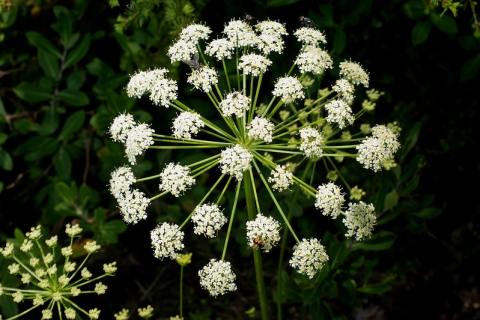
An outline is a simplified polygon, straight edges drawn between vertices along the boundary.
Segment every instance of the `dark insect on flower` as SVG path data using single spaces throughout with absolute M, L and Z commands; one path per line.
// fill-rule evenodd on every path
M 199 55 L 196 51 L 191 60 L 183 60 L 183 62 L 193 68 L 194 70 L 199 71 L 201 67 L 201 65 L 199 62 Z
M 255 237 L 254 239 L 253 237 L 253 243 L 252 248 L 254 249 L 261 248 L 261 250 L 264 246 L 263 240 L 260 238 Z
M 236 91 L 235 90 L 232 96 L 233 99 L 236 99 L 238 96 L 238 92 Z
M 316 26 L 313 22 L 312 20 L 307 17 L 303 16 L 300 16 L 299 18 L 301 26 L 303 27 L 307 27 L 314 28 Z
M 253 16 L 247 13 L 245 13 L 245 21 L 248 23 L 253 22 L 251 21 L 255 20 L 257 19 Z

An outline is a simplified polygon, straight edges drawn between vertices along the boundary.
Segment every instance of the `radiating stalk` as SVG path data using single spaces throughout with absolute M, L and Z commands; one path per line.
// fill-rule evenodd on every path
M 262 265 L 261 254 L 260 250 L 254 249 L 253 252 L 258 294 L 259 294 L 260 305 L 262 317 L 263 320 L 268 320 L 268 306 L 266 296 L 266 291 L 263 276 L 263 270 Z M 249 172 L 245 172 L 244 176 L 245 196 L 247 205 L 248 217 L 250 221 L 254 220 L 256 216 L 255 202 L 253 190 L 254 186 Z

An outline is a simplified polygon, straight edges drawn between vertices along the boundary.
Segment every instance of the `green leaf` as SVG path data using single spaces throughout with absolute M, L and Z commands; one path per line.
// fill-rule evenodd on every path
M 67 68 L 74 65 L 82 59 L 88 51 L 90 46 L 91 41 L 91 37 L 89 33 L 87 33 L 82 39 L 78 45 L 72 50 L 67 53 L 67 56 L 65 62 L 64 68 Z
M 69 187 L 66 183 L 62 182 L 57 182 L 55 186 L 58 193 L 61 198 L 64 202 L 68 204 L 75 205 L 76 193 L 76 192 Z
M 73 19 L 71 18 L 70 13 L 65 7 L 56 5 L 58 6 L 53 7 L 55 15 L 57 19 L 57 23 L 51 25 L 52 29 L 54 29 L 59 34 L 63 44 L 67 43 L 71 36 L 72 32 Z
M 1 145 L 7 140 L 8 136 L 8 135 L 2 132 L 0 132 L 0 145 Z
M 126 223 L 121 220 L 117 219 L 109 221 L 103 225 L 103 229 L 114 233 L 119 234 L 124 233 L 127 228 L 127 227 Z
M 46 101 L 51 100 L 53 96 L 50 90 L 48 90 L 26 82 L 21 84 L 15 88 L 13 90 L 18 97 L 28 102 L 34 103 L 42 101 Z
M 329 253 L 329 258 L 331 265 L 331 269 L 335 269 L 336 265 L 341 263 L 346 259 L 348 255 L 348 251 L 345 243 L 343 242 L 339 242 L 341 243 L 336 243 L 331 246 L 328 251 Z
M 269 7 L 277 7 L 290 5 L 299 1 L 300 0 L 268 0 L 266 6 Z
M 81 128 L 85 120 L 85 113 L 83 110 L 79 110 L 71 115 L 66 121 L 58 138 L 60 140 L 66 140 L 77 131 Z
M 37 48 L 37 49 L 42 50 L 54 56 L 59 59 L 62 59 L 62 55 L 54 45 L 42 35 L 39 33 L 35 31 L 31 31 L 26 33 L 26 36 L 29 42 Z
M 336 30 L 336 31 L 334 39 L 333 48 L 336 54 L 338 54 L 342 53 L 346 45 L 346 35 L 343 29 L 343 28 L 338 27 Z
M 398 216 L 400 214 L 401 210 L 398 210 L 398 207 L 397 210 L 393 210 L 393 211 L 383 216 L 381 219 L 377 220 L 377 226 L 384 224 L 392 220 Z
M 58 59 L 53 55 L 46 52 L 42 50 L 38 50 L 38 55 L 39 63 L 41 67 L 45 74 L 51 78 L 56 80 L 58 76 L 60 68 Z
M 72 165 L 71 159 L 66 149 L 62 148 L 53 156 L 54 166 L 56 171 L 60 177 L 61 178 L 67 178 L 69 177 L 71 173 Z
M 432 24 L 430 20 L 423 20 L 418 22 L 417 22 L 413 28 L 411 38 L 412 45 L 418 45 L 424 42 L 428 38 L 431 28 Z
M 67 79 L 67 88 L 73 90 L 77 90 L 81 88 L 84 83 L 86 79 L 85 72 L 83 71 L 78 71 L 70 74 Z
M 0 167 L 5 170 L 8 171 L 12 170 L 13 166 L 13 160 L 10 154 L 2 148 L 0 148 Z
M 390 285 L 386 284 L 376 284 L 374 285 L 369 285 L 356 289 L 359 291 L 364 293 L 373 294 L 379 294 L 384 293 L 390 290 L 391 290 L 392 287 Z
M 478 54 L 466 61 L 462 66 L 460 74 L 460 79 L 461 81 L 465 81 L 474 78 L 478 73 L 478 71 L 480 67 L 480 54 Z
M 417 143 L 421 127 L 421 123 L 420 122 L 416 122 L 406 135 L 402 144 L 401 153 L 401 161 L 402 163 L 410 151 L 416 144 Z
M 37 145 L 30 151 L 27 152 L 25 156 L 25 160 L 28 161 L 36 161 L 47 155 L 53 154 L 57 149 L 59 144 L 58 140 L 52 137 L 38 137 L 41 138 L 41 139 Z
M 106 217 L 106 214 L 103 208 L 99 207 L 95 209 L 94 213 L 94 217 L 95 221 L 99 227 L 101 227 L 105 221 Z
M 1 118 L 1 117 L 5 117 L 7 113 L 6 112 L 3 101 L 0 96 L 0 120 Z
M 76 90 L 68 89 L 64 89 L 58 93 L 58 98 L 63 101 L 69 105 L 74 106 L 81 106 L 88 105 L 89 103 L 89 99 L 87 95 L 83 92 Z
M 42 123 L 33 129 L 41 135 L 46 136 L 51 134 L 56 131 L 59 125 L 59 117 L 58 113 L 54 107 L 52 107 L 48 106 L 48 109 L 45 114 Z
M 398 202 L 399 196 L 397 192 L 396 191 L 392 191 L 386 195 L 384 205 L 383 210 L 386 211 L 393 209 Z
M 431 219 L 436 217 L 442 213 L 443 212 L 439 209 L 435 208 L 431 207 L 433 208 L 426 208 L 421 211 L 417 213 L 414 213 L 414 216 L 425 219 Z
M 418 19 L 426 15 L 426 8 L 423 2 L 421 1 L 410 1 L 406 3 L 405 3 L 403 7 L 405 14 L 411 19 Z
M 415 176 L 401 192 L 401 196 L 403 197 L 408 195 L 417 188 L 419 184 L 420 178 L 419 176 Z
M 79 190 L 80 194 L 81 205 L 82 207 L 86 207 L 88 202 L 91 198 L 92 197 L 92 193 L 90 189 L 87 185 L 83 184 L 82 184 Z
M 437 13 L 433 13 L 429 16 L 437 28 L 446 33 L 453 34 L 457 33 L 458 29 L 456 23 L 454 19 L 447 15 L 443 15 L 441 18 Z
M 351 246 L 351 250 L 353 251 L 361 249 L 364 250 L 372 250 L 374 251 L 385 250 L 391 247 L 394 243 L 397 237 L 394 233 L 387 231 L 380 231 L 372 236 L 370 239 L 360 242 L 356 242 Z

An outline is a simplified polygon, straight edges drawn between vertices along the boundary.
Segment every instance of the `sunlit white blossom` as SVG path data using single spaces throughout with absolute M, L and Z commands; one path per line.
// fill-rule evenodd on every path
M 260 22 L 255 25 L 255 29 L 259 32 L 263 34 L 270 34 L 279 37 L 283 35 L 288 35 L 288 33 L 285 27 L 285 24 L 274 21 L 266 20 Z
M 326 254 L 324 246 L 321 245 L 319 240 L 314 238 L 309 239 L 304 239 L 293 247 L 294 250 L 293 255 L 289 262 L 292 267 L 296 268 L 297 272 L 309 276 L 309 278 L 313 278 L 317 271 L 321 270 L 323 266 L 329 259 L 328 255 Z
M 199 129 L 205 126 L 205 123 L 201 119 L 199 114 L 197 113 L 185 111 L 180 114 L 174 119 L 172 128 L 174 137 L 180 139 L 191 139 L 192 134 L 195 135 L 198 133 Z
M 361 141 L 361 144 L 356 146 L 358 152 L 357 161 L 365 166 L 365 168 L 374 170 L 375 172 L 380 170 L 383 162 L 393 157 L 400 147 L 400 143 L 398 141 L 398 134 L 393 133 L 389 128 L 383 125 L 376 125 L 372 130 L 372 136 Z
M 340 99 L 336 99 L 331 101 L 325 105 L 325 110 L 327 111 L 328 115 L 326 119 L 329 123 L 337 123 L 340 128 L 344 128 L 347 121 L 351 126 L 355 119 L 353 115 L 350 107 L 344 101 Z
M 297 40 L 303 43 L 303 44 L 308 45 L 316 46 L 321 43 L 324 44 L 326 43 L 326 39 L 323 33 L 313 28 L 305 27 L 304 27 L 297 29 L 294 33 L 294 35 L 299 39 Z
M 279 36 L 274 35 L 270 34 L 262 34 L 258 36 L 257 48 L 264 54 L 268 54 L 272 52 L 282 53 L 284 48 L 284 43 L 283 39 Z
M 130 187 L 136 180 L 136 179 L 130 167 L 126 166 L 122 166 L 111 173 L 110 185 L 110 189 L 109 189 L 113 196 L 117 199 L 130 189 Z
M 195 183 L 195 179 L 190 176 L 190 169 L 186 166 L 182 166 L 178 164 L 169 163 L 160 174 L 161 184 L 160 182 L 159 189 L 163 191 L 169 192 L 176 197 L 180 196 L 190 187 Z
M 340 64 L 340 75 L 341 77 L 350 81 L 355 85 L 359 84 L 363 84 L 365 88 L 369 86 L 369 76 L 367 72 L 357 63 L 349 61 L 345 61 Z
M 221 152 L 220 166 L 222 173 L 227 174 L 233 176 L 238 180 L 242 180 L 243 176 L 243 173 L 251 168 L 251 163 L 253 156 L 248 150 L 239 145 L 232 146 L 234 147 L 229 147 Z
M 164 223 L 157 225 L 155 229 L 151 231 L 151 241 L 152 247 L 154 251 L 154 256 L 162 260 L 166 257 L 170 257 L 174 261 L 179 255 L 177 251 L 182 250 L 184 247 L 183 241 L 184 233 L 180 230 L 178 225 L 165 222 Z
M 268 182 L 272 183 L 272 189 L 277 190 L 281 192 L 288 189 L 289 186 L 293 184 L 293 175 L 291 171 L 289 171 L 285 165 L 279 166 L 281 165 L 277 165 L 274 170 L 271 171 L 271 175 L 268 179 Z
M 324 215 L 330 215 L 334 219 L 338 217 L 342 212 L 342 206 L 345 201 L 344 196 L 345 194 L 341 192 L 341 188 L 331 182 L 319 186 L 316 195 L 315 207 L 321 210 Z
M 207 46 L 205 52 L 208 55 L 214 57 L 218 60 L 220 60 L 225 58 L 229 59 L 232 57 L 232 53 L 234 48 L 234 43 L 231 41 L 221 38 L 223 39 L 217 39 L 210 42 Z
M 226 95 L 226 97 L 220 104 L 220 108 L 224 116 L 230 116 L 234 114 L 238 117 L 243 116 L 244 111 L 249 110 L 251 101 L 250 97 L 248 97 L 238 92 L 234 92 Z
M 212 90 L 212 85 L 216 85 L 218 82 L 218 74 L 214 69 L 204 66 L 197 70 L 193 70 L 192 74 L 187 78 L 187 82 L 193 85 L 197 89 L 201 90 L 204 92 L 208 92 Z
M 333 60 L 328 53 L 320 48 L 313 46 L 307 46 L 303 52 L 299 54 L 295 62 L 295 63 L 299 68 L 302 73 L 308 72 L 312 72 L 314 74 L 321 74 L 327 69 L 332 68 L 333 64 Z
M 342 221 L 348 229 L 348 230 L 345 236 L 349 238 L 355 236 L 357 241 L 361 240 L 366 237 L 370 237 L 372 234 L 373 228 L 376 223 L 375 209 L 372 204 L 367 204 L 361 201 L 358 203 L 349 203 L 349 207 L 345 213 L 345 217 Z
M 139 221 L 147 218 L 146 209 L 150 203 L 150 199 L 145 196 L 145 194 L 137 189 L 126 191 L 119 197 L 117 199 L 121 214 L 124 221 L 129 224 L 131 223 L 134 224 L 138 223 Z
M 207 237 L 211 238 L 216 236 L 217 233 L 227 221 L 227 218 L 225 217 L 217 204 L 203 204 L 195 208 L 195 212 L 191 218 L 193 223 L 195 224 L 194 231 L 195 234 L 203 234 Z
M 111 136 L 112 140 L 118 142 L 125 143 L 127 138 L 128 133 L 136 124 L 133 118 L 133 116 L 127 113 L 123 113 L 116 117 L 115 118 L 109 129 Z
M 211 259 L 209 263 L 200 270 L 198 274 L 200 278 L 200 284 L 202 288 L 209 291 L 210 295 L 215 296 L 222 295 L 230 291 L 235 291 L 237 288 L 235 282 L 236 276 L 232 271 L 230 262 L 222 260 Z
M 355 90 L 353 85 L 348 81 L 344 79 L 340 79 L 336 81 L 335 85 L 332 86 L 332 89 L 339 94 L 340 98 L 349 104 L 352 103 L 354 96 L 353 97 L 354 90 Z
M 223 31 L 227 36 L 230 41 L 237 47 L 251 46 L 255 46 L 258 42 L 258 38 L 257 36 L 249 24 L 241 20 L 231 20 L 225 27 Z
M 301 140 L 301 144 L 299 148 L 302 151 L 304 151 L 305 155 L 310 158 L 315 157 L 321 157 L 324 149 L 322 149 L 324 142 L 322 134 L 316 129 L 312 127 L 307 127 L 299 130 Z
M 266 72 L 268 68 L 272 63 L 269 59 L 257 54 L 247 54 L 240 57 L 239 69 L 242 70 L 244 74 L 249 75 L 258 76 L 262 73 Z
M 256 140 L 262 140 L 268 143 L 272 142 L 273 136 L 273 131 L 275 127 L 273 123 L 266 118 L 256 116 L 247 127 L 248 131 L 248 136 Z
M 140 155 L 154 143 L 152 135 L 154 130 L 150 128 L 148 124 L 140 124 L 135 126 L 128 131 L 128 135 L 125 144 L 126 148 L 125 152 L 128 159 L 131 164 L 136 164 L 136 156 Z
M 196 43 L 191 41 L 189 41 L 182 39 L 180 39 L 174 43 L 169 49 L 167 53 L 167 56 L 169 56 L 172 63 L 175 62 L 179 61 L 190 60 L 193 55 L 197 52 Z
M 269 252 L 280 240 L 280 223 L 271 217 L 268 218 L 261 214 L 257 214 L 256 219 L 252 221 L 247 221 L 246 224 L 247 239 L 248 245 L 252 248 L 256 249 L 258 248 L 263 249 L 264 252 Z
M 200 24 L 192 24 L 188 26 L 184 28 L 183 28 L 180 34 L 180 39 L 190 42 L 196 43 L 199 39 L 203 39 L 205 40 L 209 38 L 209 34 L 212 32 L 210 28 L 204 25 Z
M 297 78 L 288 76 L 277 79 L 273 92 L 272 92 L 274 96 L 281 97 L 282 102 L 289 103 L 293 102 L 297 99 L 304 99 L 305 97 L 303 90 L 303 87 Z

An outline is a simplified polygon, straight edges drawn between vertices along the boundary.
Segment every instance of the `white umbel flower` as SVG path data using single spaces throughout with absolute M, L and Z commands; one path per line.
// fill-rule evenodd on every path
M 365 166 L 365 168 L 374 170 L 375 172 L 380 170 L 383 162 L 393 157 L 400 147 L 400 143 L 398 141 L 398 134 L 394 133 L 387 127 L 383 125 L 376 125 L 372 130 L 372 136 L 367 138 L 361 142 L 361 144 L 357 146 L 358 152 L 357 161 Z
M 274 170 L 271 171 L 271 175 L 268 179 L 268 182 L 273 183 L 272 188 L 272 189 L 277 190 L 281 192 L 288 189 L 289 186 L 293 184 L 293 175 L 291 171 L 289 171 L 285 165 L 279 166 L 281 165 L 277 165 Z
M 233 49 L 234 47 L 234 43 L 226 39 L 221 38 L 223 39 L 219 39 L 211 41 L 207 46 L 205 52 L 208 55 L 214 57 L 218 60 L 224 59 L 225 58 L 230 59 L 232 56 Z
M 310 279 L 314 277 L 317 271 L 321 270 L 325 262 L 329 260 L 329 258 L 325 251 L 324 246 L 321 245 L 319 240 L 314 238 L 309 239 L 304 239 L 293 247 L 294 250 L 293 255 L 289 262 L 292 267 L 296 268 L 298 273 L 307 275 Z
M 305 97 L 302 84 L 298 80 L 296 77 L 287 76 L 278 79 L 275 85 L 273 92 L 272 92 L 274 96 L 281 97 L 282 102 L 289 103 L 293 102 L 297 99 L 304 99 Z
M 230 41 L 237 47 L 254 46 L 257 44 L 258 40 L 257 36 L 249 24 L 241 20 L 231 20 L 225 27 L 223 31 L 227 36 Z
M 177 251 L 184 249 L 184 245 L 182 242 L 185 233 L 180 230 L 178 225 L 165 222 L 162 224 L 157 225 L 155 229 L 151 231 L 151 239 L 152 247 L 154 251 L 154 256 L 162 260 L 166 257 L 169 257 L 173 260 L 177 259 L 179 255 Z
M 275 21 L 266 20 L 260 22 L 256 24 L 255 29 L 259 32 L 263 34 L 270 34 L 279 37 L 283 35 L 288 35 L 288 33 L 285 27 L 285 24 L 280 23 Z
M 167 53 L 167 56 L 169 56 L 172 64 L 173 63 L 179 61 L 190 60 L 191 57 L 197 52 L 196 43 L 191 41 L 189 41 L 182 39 L 180 39 L 174 43 L 169 49 Z
M 340 76 L 345 79 L 349 80 L 351 82 L 356 85 L 361 83 L 366 89 L 369 85 L 369 76 L 367 72 L 363 70 L 363 68 L 357 63 L 349 61 L 345 61 L 340 64 Z
M 229 147 L 221 152 L 220 166 L 222 173 L 230 175 L 235 177 L 239 182 L 243 177 L 243 173 L 251 168 L 251 163 L 253 156 L 248 150 L 239 145 L 232 146 L 234 147 Z
M 333 60 L 328 53 L 320 48 L 313 46 L 307 46 L 303 52 L 299 54 L 299 55 L 295 61 L 295 63 L 299 68 L 302 73 L 309 72 L 316 74 L 322 74 L 327 69 L 332 68 L 333 64 Z
M 180 196 L 190 187 L 195 183 L 195 179 L 189 175 L 190 169 L 186 166 L 178 165 L 180 164 L 169 163 L 160 174 L 161 184 L 160 182 L 159 188 L 161 191 L 165 191 L 169 192 L 176 197 Z
M 261 214 L 257 214 L 256 219 L 252 221 L 247 221 L 246 226 L 247 237 L 247 241 L 249 246 L 254 249 L 261 248 L 265 252 L 269 252 L 280 240 L 280 226 L 279 222 L 271 217 L 268 218 Z
M 340 129 L 345 128 L 347 121 L 351 126 L 355 119 L 352 113 L 352 109 L 344 101 L 340 99 L 336 99 L 331 101 L 325 105 L 325 109 L 328 113 L 326 120 L 330 123 L 337 123 Z
M 126 166 L 122 166 L 111 173 L 110 186 L 110 191 L 115 198 L 117 199 L 130 189 L 130 186 L 137 180 L 132 172 L 130 167 Z
M 283 39 L 279 36 L 278 36 L 271 34 L 261 34 L 258 38 L 257 48 L 264 54 L 266 55 L 272 52 L 282 53 L 284 48 L 284 43 Z
M 257 54 L 247 54 L 240 57 L 239 69 L 242 70 L 245 75 L 249 75 L 258 76 L 261 74 L 266 72 L 268 68 L 272 63 L 269 59 Z
M 332 220 L 336 218 L 342 213 L 342 206 L 345 201 L 344 196 L 345 194 L 341 192 L 341 188 L 331 182 L 319 186 L 316 195 L 315 207 L 320 210 L 322 210 L 323 215 L 327 216 L 328 215 L 332 216 Z
M 176 117 L 173 122 L 173 137 L 180 139 L 187 139 L 187 140 L 191 139 L 192 134 L 195 135 L 198 133 L 199 129 L 205 126 L 205 123 L 200 119 L 200 115 L 196 113 L 192 112 L 185 111 Z
M 151 85 L 149 99 L 156 105 L 161 105 L 168 108 L 171 101 L 177 99 L 178 95 L 177 90 L 178 92 L 178 87 L 177 83 L 173 80 L 166 78 L 160 78 Z
M 306 45 L 317 46 L 321 43 L 324 44 L 326 43 L 326 38 L 323 33 L 313 28 L 305 27 L 304 27 L 297 29 L 294 33 L 294 35 L 299 39 L 297 40 Z
M 235 291 L 237 288 L 235 283 L 236 275 L 232 271 L 230 262 L 222 260 L 211 259 L 209 263 L 200 270 L 198 274 L 200 278 L 200 284 L 202 288 L 208 290 L 210 294 L 215 297 L 219 295 L 222 295 L 230 291 Z
M 125 144 L 126 148 L 125 152 L 128 159 L 131 164 L 136 164 L 136 156 L 143 154 L 144 151 L 149 148 L 149 146 L 154 144 L 152 135 L 154 130 L 150 128 L 148 124 L 139 124 L 128 131 L 128 135 Z
M 349 203 L 349 208 L 345 213 L 345 217 L 342 221 L 348 229 L 348 230 L 345 236 L 349 238 L 355 236 L 357 241 L 361 240 L 366 237 L 370 237 L 372 235 L 373 227 L 376 223 L 375 209 L 372 204 L 367 204 L 361 201 L 358 203 Z
M 150 203 L 149 197 L 148 199 L 142 191 L 141 193 L 138 189 L 126 191 L 117 199 L 122 217 L 122 218 L 126 223 L 131 224 L 129 223 L 135 224 L 142 220 L 147 219 L 146 209 Z
M 212 85 L 216 85 L 218 82 L 218 74 L 214 69 L 204 66 L 197 70 L 193 70 L 192 74 L 187 78 L 187 83 L 192 84 L 195 88 L 200 90 L 204 92 L 208 92 L 212 90 Z
M 332 86 L 332 89 L 339 94 L 341 99 L 345 101 L 346 103 L 351 104 L 353 100 L 354 96 L 353 97 L 354 90 L 354 86 L 348 81 L 344 79 L 340 79 L 336 81 L 335 85 Z
M 113 141 L 124 143 L 126 142 L 128 133 L 136 124 L 133 118 L 133 116 L 127 113 L 123 113 L 125 114 L 121 114 L 115 118 L 109 129 L 110 134 Z
M 209 34 L 212 32 L 210 28 L 204 25 L 200 24 L 192 24 L 184 28 L 183 28 L 180 34 L 180 39 L 190 42 L 196 43 L 200 39 L 201 39 L 205 40 L 209 38 Z
M 312 127 L 307 127 L 299 130 L 301 142 L 299 149 L 304 152 L 306 156 L 310 158 L 321 157 L 323 153 L 323 149 L 322 149 L 324 142 L 322 134 L 316 129 Z
M 248 136 L 256 140 L 262 140 L 268 143 L 272 142 L 273 136 L 273 131 L 275 127 L 273 123 L 269 120 L 265 118 L 256 116 L 247 127 L 248 131 Z
M 227 221 L 227 218 L 225 217 L 217 204 L 204 204 L 195 208 L 195 212 L 191 218 L 193 223 L 195 224 L 194 231 L 195 234 L 203 234 L 207 237 L 211 238 L 215 237 L 217 233 Z
M 226 97 L 220 104 L 220 108 L 224 116 L 230 116 L 234 114 L 238 117 L 243 116 L 245 110 L 249 110 L 251 101 L 250 97 L 248 97 L 238 92 L 234 92 L 226 95 Z

